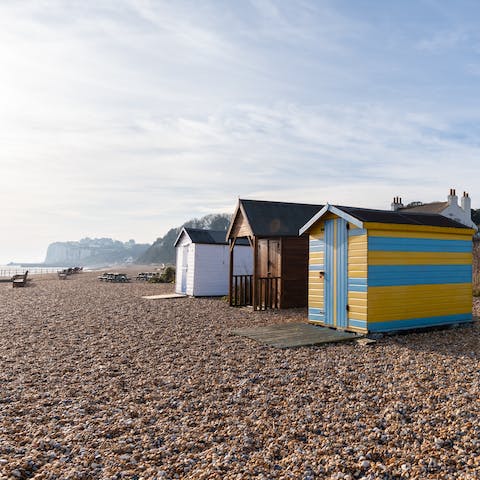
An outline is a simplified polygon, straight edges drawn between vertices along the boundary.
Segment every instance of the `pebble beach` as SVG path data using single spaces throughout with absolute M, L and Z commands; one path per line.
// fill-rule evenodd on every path
M 84 273 L 60 280 L 52 274 L 34 278 L 28 287 L 13 289 L 10 283 L 0 284 L 0 480 L 23 479 L 304 479 L 480 479 L 480 324 L 427 332 L 386 336 L 367 346 L 355 342 L 291 349 L 276 349 L 230 333 L 236 328 L 306 320 L 306 309 L 262 312 L 231 308 L 224 299 L 194 298 L 147 300 L 140 297 L 173 292 L 173 285 L 142 283 L 114 284 L 99 282 L 96 273 Z M 479 305 L 475 298 L 474 312 L 478 315 Z

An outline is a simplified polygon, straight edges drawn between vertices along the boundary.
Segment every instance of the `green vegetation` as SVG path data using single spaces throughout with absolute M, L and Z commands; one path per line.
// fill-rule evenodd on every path
M 157 238 L 150 248 L 137 258 L 135 263 L 139 264 L 164 263 L 175 263 L 175 249 L 174 244 L 180 232 L 183 227 L 198 228 L 217 230 L 227 230 L 230 222 L 230 214 L 211 214 L 199 219 L 193 219 L 188 221 L 179 227 L 170 229 L 164 237 Z

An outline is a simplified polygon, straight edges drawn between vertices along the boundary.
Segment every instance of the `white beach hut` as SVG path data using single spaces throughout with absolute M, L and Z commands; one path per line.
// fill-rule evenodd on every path
M 222 296 L 228 294 L 229 286 L 229 247 L 226 240 L 226 232 L 222 231 L 188 228 L 183 228 L 174 244 L 176 249 L 176 292 L 193 296 Z M 239 239 L 235 247 L 234 264 L 233 272 L 237 275 L 251 275 L 253 271 L 253 251 L 247 241 L 240 243 Z

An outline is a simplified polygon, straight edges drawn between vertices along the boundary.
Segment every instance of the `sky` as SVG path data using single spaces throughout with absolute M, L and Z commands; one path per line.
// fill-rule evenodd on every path
M 0 2 L 0 264 L 12 261 L 43 262 L 49 242 L 104 237 L 148 243 L 189 219 L 211 213 L 233 212 L 238 198 L 389 208 L 394 195 L 406 202 L 445 200 L 450 188 L 471 193 L 473 209 L 480 207 L 479 157 L 480 146 L 480 3 L 476 0 L 406 0 L 399 2 L 379 0 L 225 0 L 217 1 L 105 0 L 101 1 L 7 0 Z

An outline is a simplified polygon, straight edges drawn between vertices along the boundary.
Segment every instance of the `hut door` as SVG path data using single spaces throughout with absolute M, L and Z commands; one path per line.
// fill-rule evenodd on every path
M 339 328 L 347 328 L 347 280 L 348 275 L 347 268 L 348 246 L 347 223 L 344 219 L 338 218 L 325 221 L 325 296 L 324 300 L 325 310 L 325 324 Z
M 262 309 L 279 308 L 280 304 L 280 289 L 281 261 L 281 239 L 260 239 L 258 242 L 258 256 L 257 273 L 258 271 L 256 290 L 256 307 Z
M 187 281 L 188 259 L 188 255 L 189 247 L 190 246 L 187 245 L 183 246 L 182 257 L 182 269 L 181 273 L 182 277 L 181 284 L 181 293 L 186 293 L 187 285 Z

